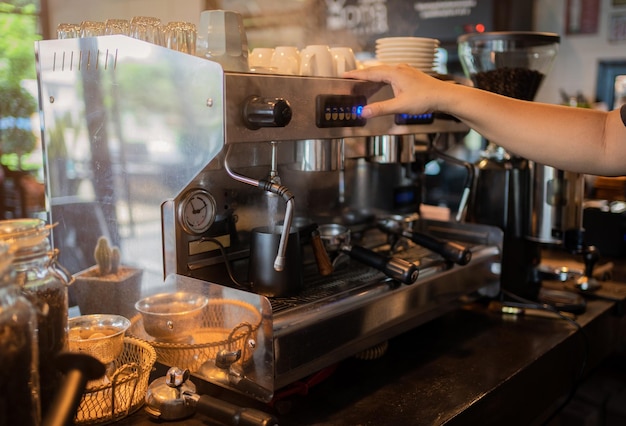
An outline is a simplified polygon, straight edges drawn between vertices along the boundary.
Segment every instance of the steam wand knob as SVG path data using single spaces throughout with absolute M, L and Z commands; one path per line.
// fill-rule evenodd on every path
M 263 98 L 259 96 L 252 96 L 247 99 L 243 108 L 243 118 L 245 126 L 253 131 L 265 127 L 284 127 L 288 125 L 292 117 L 292 110 L 288 101 L 282 98 Z

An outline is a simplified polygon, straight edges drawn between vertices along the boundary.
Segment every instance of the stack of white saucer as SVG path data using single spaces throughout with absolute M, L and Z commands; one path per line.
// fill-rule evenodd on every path
M 434 73 L 438 66 L 438 57 L 437 52 L 440 44 L 439 40 L 431 38 L 413 37 L 389 37 L 376 40 L 376 60 L 385 64 L 407 64 L 427 73 Z

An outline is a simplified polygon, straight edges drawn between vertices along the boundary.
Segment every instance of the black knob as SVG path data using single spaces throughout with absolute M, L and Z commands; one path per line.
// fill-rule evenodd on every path
M 282 98 L 262 98 L 258 96 L 252 96 L 247 99 L 243 109 L 243 119 L 247 128 L 254 130 L 263 127 L 285 127 L 290 121 L 292 117 L 292 112 L 291 107 L 288 101 Z

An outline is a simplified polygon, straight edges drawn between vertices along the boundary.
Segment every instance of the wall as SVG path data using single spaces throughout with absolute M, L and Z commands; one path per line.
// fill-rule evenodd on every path
M 536 100 L 551 103 L 561 103 L 560 89 L 569 94 L 575 94 L 579 91 L 591 101 L 595 100 L 598 61 L 606 59 L 626 59 L 626 42 L 608 43 L 608 33 L 610 16 L 615 13 L 626 13 L 626 6 L 617 7 L 612 5 L 613 0 L 600 0 L 599 28 L 597 33 L 587 35 L 583 34 L 569 35 L 565 34 L 565 22 L 566 0 L 535 0 L 535 30 L 554 32 L 561 35 L 561 42 L 559 53 L 551 70 L 537 96 Z
M 610 43 L 607 40 L 610 16 L 614 13 L 622 12 L 626 14 L 626 6 L 612 6 L 613 0 L 600 0 L 599 28 L 596 34 L 584 35 L 565 35 L 565 14 L 567 0 L 535 0 L 535 30 L 553 32 L 561 35 L 560 51 L 551 70 L 537 96 L 538 101 L 553 103 L 561 103 L 561 89 L 570 95 L 580 92 L 591 101 L 595 100 L 598 61 L 604 59 L 626 59 L 626 42 Z M 59 22 L 79 22 L 86 19 L 101 20 L 111 17 L 128 18 L 137 15 L 154 15 L 165 21 L 183 20 L 197 23 L 200 11 L 205 8 L 206 0 L 186 0 L 179 2 L 168 0 L 105 0 L 49 0 L 50 28 L 55 29 Z M 239 0 L 223 0 L 223 3 L 248 14 L 255 13 L 249 8 L 256 2 L 243 2 Z M 251 48 L 256 44 L 263 44 L 263 38 L 256 28 L 249 30 Z M 274 3 L 265 1 L 256 5 L 261 12 Z M 290 7 L 304 7 L 310 1 L 290 2 Z M 288 38 L 297 41 L 298 37 L 291 33 Z M 277 11 L 273 10 L 271 15 L 275 15 Z M 311 32 L 306 36 L 311 39 Z

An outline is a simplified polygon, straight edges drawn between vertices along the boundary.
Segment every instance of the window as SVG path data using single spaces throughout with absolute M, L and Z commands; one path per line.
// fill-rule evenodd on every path
M 34 42 L 41 38 L 42 29 L 41 8 L 41 0 L 0 1 L 0 183 L 0 219 L 27 216 L 30 207 L 37 207 L 43 203 L 43 185 L 37 177 L 42 167 L 42 158 L 40 148 L 40 136 L 37 123 L 37 92 L 34 50 Z

